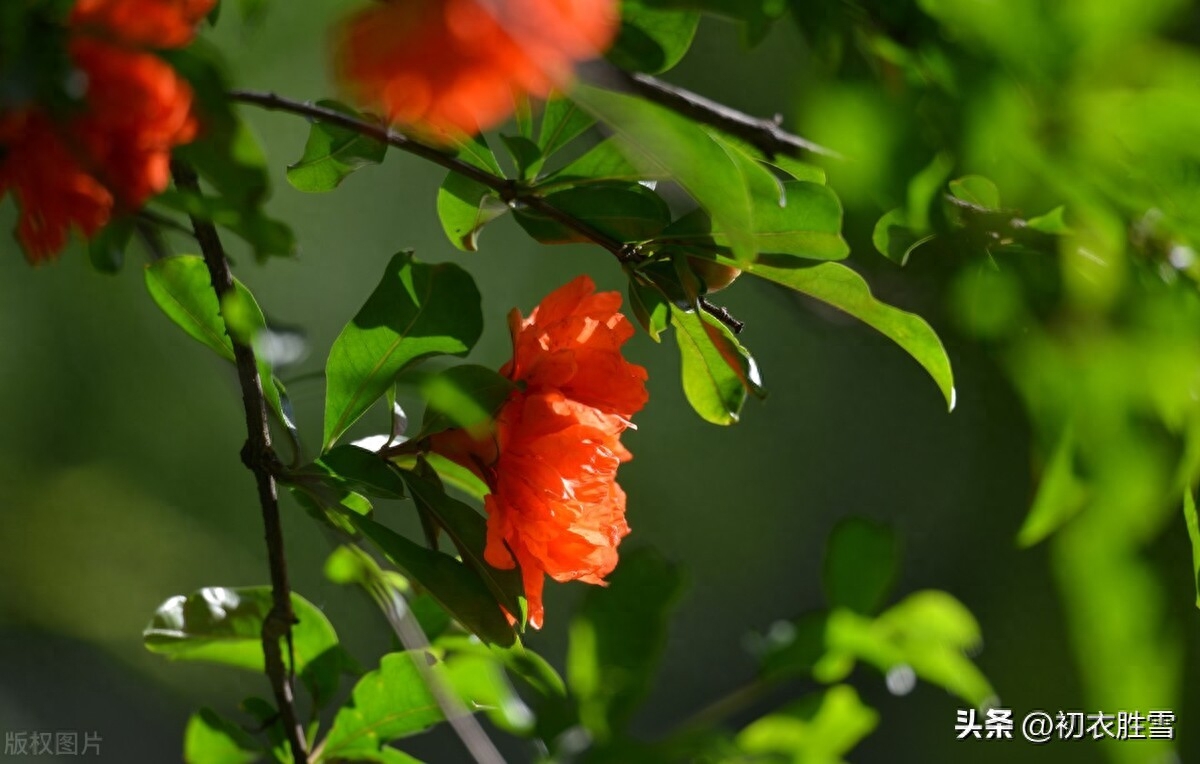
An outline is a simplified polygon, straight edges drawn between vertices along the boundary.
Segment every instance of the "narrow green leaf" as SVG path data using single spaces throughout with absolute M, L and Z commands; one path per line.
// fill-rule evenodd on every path
M 608 139 L 595 145 L 581 156 L 539 181 L 536 187 L 541 190 L 614 181 L 626 181 L 633 182 L 648 179 L 645 171 L 631 163 L 616 141 Z
M 924 367 L 941 389 L 950 410 L 954 409 L 955 393 L 950 361 L 938 336 L 924 319 L 881 302 L 873 297 L 865 280 L 850 268 L 837 263 L 822 263 L 811 267 L 795 268 L 780 268 L 754 262 L 744 269 L 749 273 L 773 281 L 833 306 L 855 317 L 889 337 Z
M 487 539 L 486 519 L 480 514 L 465 504 L 447 495 L 434 476 L 422 475 L 412 471 L 404 471 L 404 477 L 414 501 L 432 516 L 449 537 L 465 563 L 481 578 L 497 602 L 518 621 L 520 629 L 524 627 L 527 612 L 520 569 L 499 570 L 486 562 L 484 555 Z
M 1075 439 L 1073 427 L 1068 426 L 1062 434 L 1042 475 L 1034 501 L 1017 537 L 1018 545 L 1025 548 L 1035 545 L 1049 536 L 1070 520 L 1085 506 L 1088 496 L 1087 485 L 1075 474 L 1074 465 Z
M 907 187 L 906 212 L 906 221 L 911 228 L 920 234 L 929 230 L 929 217 L 931 209 L 953 168 L 953 160 L 948 154 L 938 153 L 931 162 L 911 179 Z
M 877 222 L 872 233 L 872 241 L 875 248 L 878 252 L 899 265 L 906 265 L 907 257 L 918 238 L 909 226 L 907 214 L 903 208 L 896 208 L 883 215 Z
M 523 136 L 515 136 L 501 135 L 501 138 L 518 169 L 518 176 L 523 179 L 530 178 L 533 170 L 540 166 L 543 159 L 540 147 L 532 140 Z
M 543 156 L 548 158 L 560 150 L 595 124 L 595 119 L 573 101 L 560 94 L 546 101 L 537 142 Z
M 259 760 L 265 752 L 262 746 L 237 725 L 208 708 L 203 708 L 190 717 L 185 730 L 184 741 L 184 759 L 187 764 L 250 764 Z
M 298 190 L 313 193 L 327 192 L 337 187 L 351 174 L 362 167 L 381 164 L 386 154 L 388 145 L 353 130 L 314 120 L 301 158 L 287 167 L 286 175 L 290 184 Z M 321 100 L 316 102 L 317 106 L 358 117 L 358 112 L 334 100 Z
M 637 183 L 607 183 L 570 188 L 547 195 L 545 201 L 557 209 L 588 224 L 594 230 L 622 242 L 640 242 L 648 240 L 662 232 L 670 222 L 670 211 L 665 201 L 653 191 Z M 560 244 L 586 242 L 590 239 L 533 209 L 518 207 L 515 212 L 516 220 L 527 233 L 537 241 L 548 244 Z
M 516 639 L 514 632 L 487 586 L 477 572 L 449 556 L 418 545 L 388 528 L 362 516 L 348 514 L 349 520 L 389 558 L 403 574 L 420 585 L 446 610 L 466 628 L 487 641 L 510 646 Z
M 1184 492 L 1183 505 L 1184 517 L 1192 547 L 1193 563 L 1193 578 L 1196 588 L 1196 605 L 1200 609 L 1200 519 L 1198 519 L 1196 505 L 1193 491 L 1189 488 Z
M 654 671 L 666 646 L 669 614 L 683 592 L 684 580 L 679 569 L 648 548 L 624 553 L 606 588 L 591 588 L 587 593 L 578 614 L 571 624 L 567 663 L 568 682 L 573 695 L 579 700 L 581 721 L 597 740 L 604 740 L 623 729 L 637 705 L 652 685 Z
M 483 134 L 478 134 L 470 138 L 462 140 L 456 144 L 456 158 L 503 179 L 504 173 L 495 155 Z
M 326 366 L 327 389 L 323 440 L 325 451 L 379 398 L 384 395 L 398 373 L 411 363 L 435 354 L 465 355 L 483 332 L 479 293 L 470 275 L 454 264 L 429 265 L 417 261 L 410 252 L 402 252 L 392 258 L 380 283 L 354 319 L 344 328 L 332 347 Z
M 862 518 L 847 518 L 835 527 L 826 543 L 822 582 L 829 605 L 834 608 L 846 608 L 865 615 L 873 614 L 884 604 L 898 574 L 899 556 L 899 540 L 889 527 Z

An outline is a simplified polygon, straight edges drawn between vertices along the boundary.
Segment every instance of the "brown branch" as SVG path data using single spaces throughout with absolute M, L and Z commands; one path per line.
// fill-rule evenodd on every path
M 280 639 L 286 638 L 290 652 L 292 648 L 292 625 L 297 622 L 292 607 L 275 478 L 280 465 L 272 448 L 267 407 L 253 349 L 230 334 L 243 401 L 248 438 L 241 454 L 242 461 L 253 473 L 256 480 L 264 524 L 272 589 L 272 607 L 263 624 L 262 635 L 265 669 L 273 691 L 294 761 L 298 764 L 308 761 L 305 734 L 296 714 L 292 682 L 283 660 Z M 214 225 L 209 221 L 191 216 L 191 224 L 208 270 L 213 288 L 219 299 L 234 290 L 234 283 L 228 260 Z M 176 187 L 183 191 L 200 194 L 199 178 L 193 168 L 176 160 L 171 167 Z M 290 664 L 294 671 L 294 653 Z
M 525 187 L 516 181 L 498 176 L 462 160 L 447 150 L 426 144 L 377 122 L 369 122 L 348 114 L 313 104 L 299 102 L 271 93 L 233 89 L 228 95 L 233 101 L 257 106 L 269 110 L 287 112 L 350 130 L 430 161 L 495 191 L 504 202 L 524 206 L 540 213 L 607 250 L 623 264 L 638 263 L 644 256 L 636 245 L 625 243 L 596 229 L 586 222 L 557 208 L 534 190 Z M 725 308 L 708 311 L 736 333 L 741 331 L 743 324 L 732 317 Z
M 781 117 L 766 119 L 751 116 L 693 92 L 644 74 L 627 72 L 601 63 L 593 63 L 582 68 L 583 76 L 593 82 L 626 90 L 699 123 L 711 126 L 753 145 L 769 158 L 780 154 L 802 159 L 808 155 L 815 154 L 838 158 L 837 152 L 789 132 L 781 128 Z

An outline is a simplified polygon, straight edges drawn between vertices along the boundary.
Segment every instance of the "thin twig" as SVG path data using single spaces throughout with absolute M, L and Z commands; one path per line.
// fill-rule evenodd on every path
M 243 401 L 248 438 L 241 454 L 242 461 L 253 473 L 256 480 L 264 524 L 272 589 L 272 607 L 263 624 L 262 635 L 265 669 L 275 697 L 294 761 L 298 764 L 308 761 L 306 739 L 295 709 L 292 679 L 284 662 L 279 640 L 285 637 L 292 652 L 292 625 L 297 622 L 292 607 L 275 478 L 280 464 L 272 448 L 267 407 L 253 349 L 230 334 Z M 218 298 L 233 292 L 234 283 L 228 260 L 214 225 L 209 221 L 192 216 L 191 223 Z M 179 190 L 200 194 L 199 178 L 193 168 L 176 160 L 172 165 L 172 175 Z M 294 651 L 289 664 L 294 671 Z
M 699 306 L 702 310 L 715 318 L 726 326 L 735 334 L 740 334 L 745 327 L 745 323 L 735 318 L 725 307 L 715 305 L 709 301 L 706 297 L 702 296 L 698 299 Z
M 785 130 L 781 126 L 781 118 L 767 119 L 754 117 L 688 90 L 665 82 L 649 75 L 625 72 L 602 62 L 585 65 L 581 70 L 584 78 L 597 83 L 630 91 L 643 98 L 658 104 L 694 121 L 711 126 L 755 146 L 769 158 L 780 154 L 802 159 L 811 153 L 840 159 L 836 152 Z
M 419 156 L 495 191 L 505 203 L 524 206 L 540 213 L 607 250 L 624 265 L 642 260 L 644 256 L 637 246 L 623 242 L 596 229 L 586 222 L 553 206 L 536 191 L 525 187 L 513 180 L 498 176 L 460 159 L 444 149 L 426 144 L 377 122 L 369 122 L 348 114 L 309 103 L 303 103 L 272 93 L 234 89 L 228 93 L 231 100 L 275 111 L 283 111 L 344 128 L 375 139 L 397 149 Z M 731 316 L 728 310 L 709 305 L 705 309 L 737 333 L 745 325 Z

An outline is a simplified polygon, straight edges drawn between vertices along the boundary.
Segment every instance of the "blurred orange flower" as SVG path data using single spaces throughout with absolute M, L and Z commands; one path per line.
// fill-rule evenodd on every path
M 339 80 L 356 100 L 390 119 L 439 139 L 476 133 L 502 122 L 514 110 L 514 94 L 527 93 L 541 98 L 568 81 L 576 62 L 599 56 L 612 43 L 619 21 L 618 0 L 386 0 L 356 12 L 341 28 L 335 43 L 335 67 Z
M 598 585 L 617 566 L 617 546 L 630 529 L 625 520 L 625 494 L 615 480 L 618 466 L 632 457 L 618 439 L 647 400 L 645 369 L 622 358 L 621 347 L 634 331 L 619 310 L 621 298 L 617 292 L 595 294 L 593 280 L 583 275 L 546 297 L 527 319 L 514 310 L 510 315 L 515 357 L 500 372 L 518 384 L 499 412 L 491 436 L 477 441 L 460 429 L 434 435 L 432 449 L 474 471 L 492 490 L 485 498 L 488 534 L 485 559 L 496 568 L 508 569 L 520 564 L 532 627 L 541 628 L 544 612 L 542 596 L 545 574 L 560 582 L 578 580 Z
M 91 237 L 108 221 L 115 209 L 134 210 L 169 182 L 169 163 L 171 148 L 192 141 L 196 132 L 190 87 L 163 59 L 130 45 L 165 48 L 186 44 L 192 37 L 195 25 L 214 4 L 216 0 L 80 0 L 71 15 L 69 56 L 86 85 L 79 110 L 58 120 L 36 104 L 0 116 L 0 196 L 12 190 L 21 210 L 16 235 L 31 263 L 53 258 L 65 245 L 72 227 Z

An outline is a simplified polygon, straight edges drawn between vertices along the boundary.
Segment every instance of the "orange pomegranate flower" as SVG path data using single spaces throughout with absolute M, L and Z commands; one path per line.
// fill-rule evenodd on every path
M 619 22 L 618 0 L 386 0 L 355 13 L 341 28 L 335 43 L 335 70 L 345 89 L 361 103 L 386 115 L 390 120 L 422 131 L 435 138 L 474 134 L 504 120 L 514 110 L 514 92 L 543 97 L 568 80 L 576 62 L 599 56 L 612 42 Z
M 16 235 L 31 263 L 52 258 L 64 247 L 72 227 L 90 238 L 107 222 L 114 210 L 134 210 L 168 185 L 170 150 L 195 138 L 191 88 L 163 59 L 130 45 L 166 48 L 188 43 L 196 23 L 215 4 L 215 0 L 80 0 L 71 14 L 69 56 L 87 86 L 78 111 L 58 120 L 36 104 L 0 116 L 0 196 L 12 190 L 20 209 Z
M 71 15 L 71 24 L 75 27 L 133 46 L 151 48 L 175 48 L 184 46 L 192 40 L 197 26 L 215 6 L 217 0 L 77 0 Z
M 433 436 L 432 449 L 479 474 L 492 491 L 485 497 L 488 533 L 485 560 L 499 569 L 521 568 L 531 625 L 540 629 L 544 614 L 542 595 L 545 575 L 559 582 L 577 580 L 599 585 L 618 563 L 617 546 L 630 529 L 625 520 L 626 496 L 615 480 L 618 466 L 632 457 L 618 439 L 647 400 L 645 369 L 625 361 L 620 350 L 634 330 L 619 311 L 621 296 L 616 292 L 595 294 L 592 279 L 582 276 L 546 297 L 527 319 L 514 310 L 510 316 L 515 357 L 500 372 L 520 385 L 500 408 L 491 436 L 476 440 L 460 429 Z

